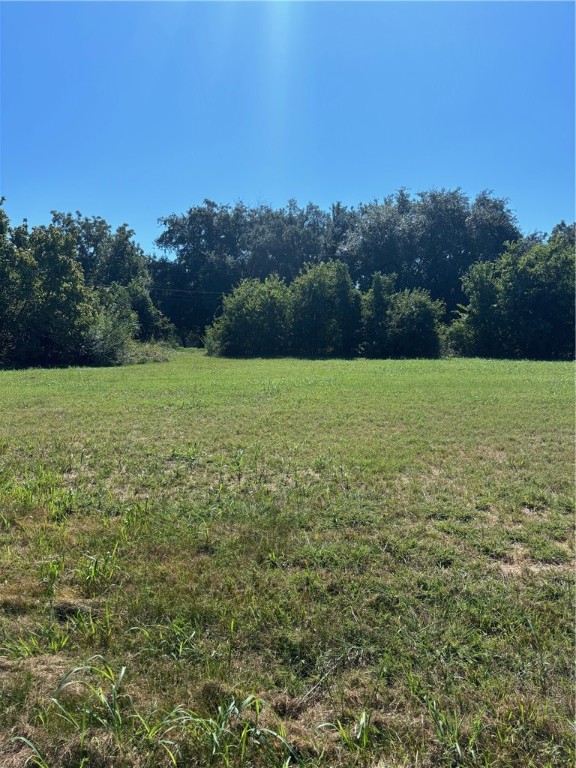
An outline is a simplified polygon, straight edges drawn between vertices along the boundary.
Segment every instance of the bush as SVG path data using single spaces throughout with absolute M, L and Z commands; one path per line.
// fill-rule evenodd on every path
M 122 314 L 119 310 L 111 310 L 101 307 L 95 316 L 84 339 L 83 356 L 83 364 L 98 366 L 119 365 L 127 362 L 131 343 L 138 326 L 135 313 Z
M 464 317 L 459 317 L 449 326 L 441 326 L 440 339 L 441 357 L 463 356 L 475 356 L 475 346 L 474 341 L 469 324 Z
M 440 355 L 440 337 L 439 333 L 440 321 L 444 313 L 444 304 L 440 301 L 433 301 L 427 291 L 417 290 L 406 290 L 392 295 L 387 315 L 388 340 L 387 345 L 388 357 L 435 358 Z
M 288 347 L 288 290 L 283 281 L 275 275 L 262 282 L 255 279 L 242 281 L 232 294 L 224 298 L 223 313 L 207 331 L 205 341 L 206 350 L 209 355 L 222 355 L 244 357 L 254 356 L 271 357 L 286 354 Z
M 309 268 L 293 282 L 290 291 L 290 309 L 292 350 L 293 354 L 311 357 L 344 356 L 354 356 L 357 352 L 360 323 L 360 295 L 353 285 L 346 265 L 338 261 L 329 261 Z
M 389 353 L 388 344 L 389 333 L 388 328 L 388 312 L 393 294 L 395 275 L 384 276 L 379 272 L 374 275 L 370 290 L 362 296 L 362 340 L 361 351 L 367 358 L 380 358 L 387 357 Z

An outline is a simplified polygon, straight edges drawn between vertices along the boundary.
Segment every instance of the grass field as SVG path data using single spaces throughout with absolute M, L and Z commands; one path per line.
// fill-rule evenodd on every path
M 0 765 L 65 767 L 226 766 L 573 766 L 573 534 L 574 468 L 573 364 L 469 360 L 385 361 L 222 360 L 183 350 L 167 363 L 109 369 L 30 370 L 0 374 Z

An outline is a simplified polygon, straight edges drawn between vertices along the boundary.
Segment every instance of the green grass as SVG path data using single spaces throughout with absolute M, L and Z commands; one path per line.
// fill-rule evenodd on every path
M 573 364 L 474 360 L 382 361 L 223 360 L 184 350 L 165 363 L 109 369 L 30 370 L 0 374 L 0 764 L 73 768 L 165 766 L 420 766 L 573 766 L 573 576 L 574 435 Z

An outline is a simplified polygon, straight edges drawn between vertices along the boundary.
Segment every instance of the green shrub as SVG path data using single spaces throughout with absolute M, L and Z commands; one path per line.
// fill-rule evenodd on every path
M 439 332 L 440 320 L 444 312 L 444 303 L 439 301 L 433 301 L 427 291 L 417 290 L 406 290 L 392 295 L 387 313 L 387 351 L 389 357 L 434 358 L 438 357 L 440 353 L 440 337 Z
M 223 313 L 207 331 L 205 342 L 208 355 L 223 355 L 241 357 L 271 357 L 286 354 L 288 346 L 288 290 L 283 282 L 275 275 L 262 282 L 255 279 L 242 281 L 232 294 L 224 298 Z

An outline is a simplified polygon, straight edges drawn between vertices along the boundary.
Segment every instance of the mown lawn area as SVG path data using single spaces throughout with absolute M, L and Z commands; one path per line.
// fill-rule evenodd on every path
M 231 360 L 209 358 L 199 351 L 180 351 L 167 363 L 118 368 L 0 371 L 0 765 L 76 768 L 178 766 L 465 766 L 573 766 L 573 685 L 574 368 L 573 364 L 453 359 L 435 361 Z

